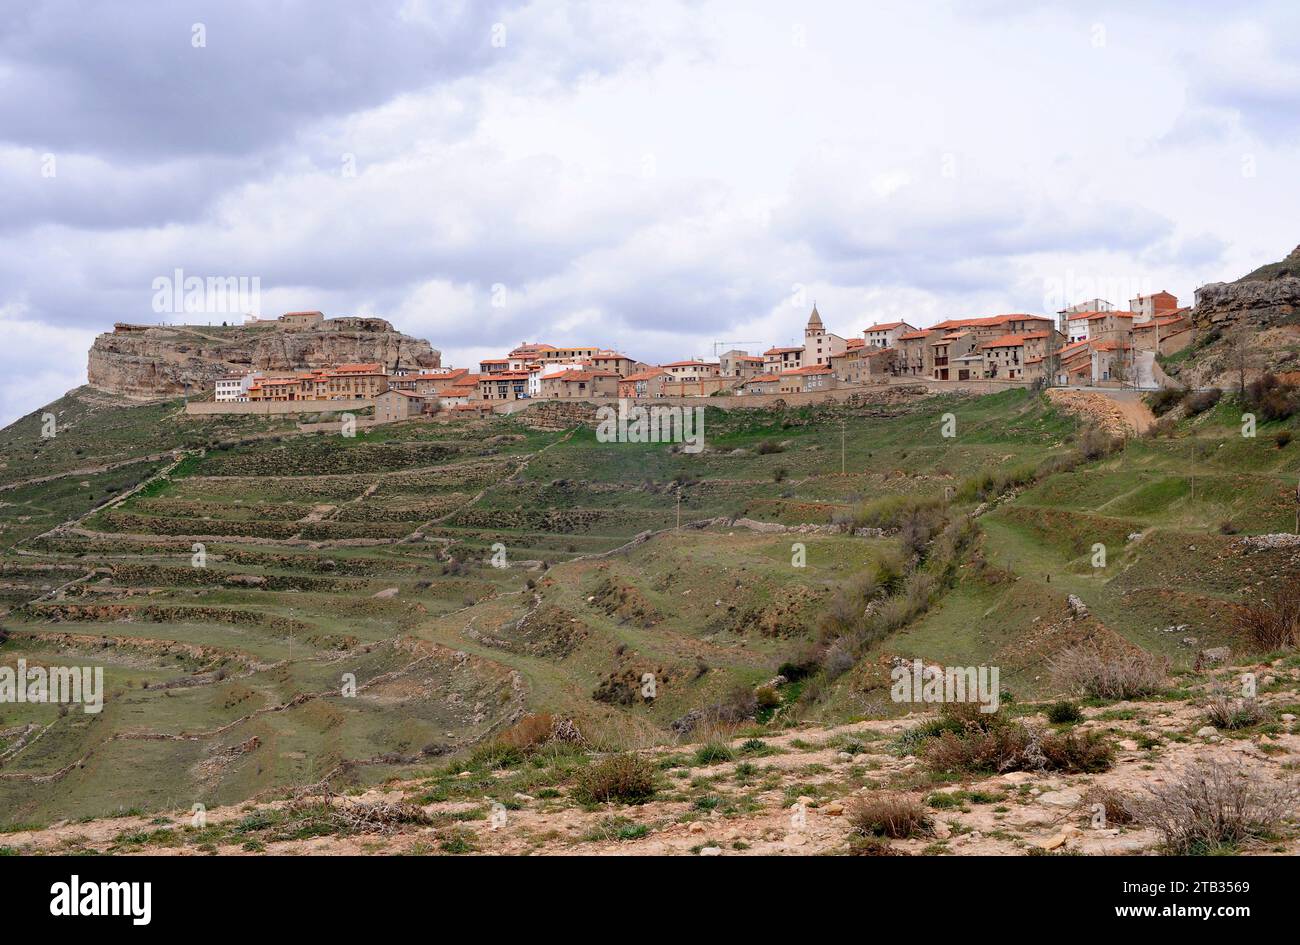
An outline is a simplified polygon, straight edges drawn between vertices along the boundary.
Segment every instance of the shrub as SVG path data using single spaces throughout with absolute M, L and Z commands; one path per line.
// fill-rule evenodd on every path
M 1069 724 L 1076 723 L 1082 720 L 1083 716 L 1077 705 L 1069 701 L 1058 701 L 1048 707 L 1045 714 L 1049 722 L 1056 724 Z
M 1098 806 L 1102 808 L 1105 820 L 1104 826 L 1114 825 L 1119 826 L 1131 823 L 1133 819 L 1131 799 L 1115 789 L 1094 785 L 1083 794 L 1082 802 L 1090 811 Z
M 1271 373 L 1266 373 L 1246 387 L 1245 398 L 1247 405 L 1265 421 L 1281 420 L 1289 417 L 1300 410 L 1300 393 L 1294 386 L 1284 383 Z
M 779 467 L 774 470 L 772 474 L 774 482 L 779 483 L 783 482 L 786 478 L 788 474 L 788 470 L 784 467 Z
M 1105 699 L 1128 699 L 1151 694 L 1163 687 L 1167 672 L 1167 661 L 1135 649 L 1127 649 L 1119 653 L 1106 653 L 1094 645 L 1086 645 L 1062 651 L 1050 663 L 1051 673 L 1057 685 L 1065 691 Z
M 1252 640 L 1258 647 L 1266 651 L 1300 646 L 1300 576 L 1292 576 L 1281 586 L 1259 601 L 1254 601 L 1237 609 L 1235 617 L 1235 629 Z
M 780 694 L 774 686 L 760 686 L 755 691 L 755 697 L 759 709 L 772 709 L 780 706 L 782 701 Z
M 1182 399 L 1186 415 L 1191 418 L 1212 408 L 1219 402 L 1222 396 L 1222 391 L 1216 387 L 1204 391 L 1190 392 Z
M 767 439 L 760 442 L 756 448 L 756 453 L 760 455 L 767 455 L 780 453 L 784 451 L 784 447 L 776 441 L 771 439 Z
M 1146 395 L 1145 400 L 1154 415 L 1159 417 L 1170 411 L 1180 403 L 1184 395 L 1182 389 L 1172 388 L 1163 388 Z
M 935 498 L 920 498 L 901 496 L 887 496 L 858 506 L 853 513 L 854 526 L 860 528 L 880 528 L 886 530 L 898 529 L 907 521 L 917 522 L 926 521 L 937 524 L 943 517 L 943 500 Z
M 1251 839 L 1273 835 L 1292 813 L 1299 796 L 1294 781 L 1275 786 L 1256 781 L 1238 766 L 1198 762 L 1192 764 L 1179 776 L 1147 790 L 1147 795 L 1134 800 L 1128 805 L 1136 821 L 1157 830 L 1162 836 L 1166 852 L 1178 855 L 1207 853 Z
M 884 793 L 855 799 L 848 806 L 847 817 L 856 834 L 868 837 L 886 837 L 898 839 L 911 837 L 927 829 L 930 822 L 928 813 L 920 800 L 909 795 L 892 793 Z
M 1277 433 L 1275 437 L 1275 441 L 1277 448 L 1281 449 L 1286 447 L 1292 441 L 1293 437 L 1292 433 L 1287 430 L 1282 430 Z
M 973 729 L 958 733 L 946 732 L 931 741 L 923 750 L 923 760 L 931 771 L 938 773 L 951 773 L 1002 772 L 1026 768 L 1026 751 L 1031 743 L 1031 735 L 1027 727 L 1017 723 L 1007 723 L 985 730 Z
M 1089 732 L 1084 736 L 1072 731 L 1065 733 L 1050 732 L 1041 735 L 1036 747 L 1043 760 L 1043 768 L 1069 773 L 1097 773 L 1108 770 L 1114 763 L 1114 747 L 1100 732 Z
M 615 755 L 595 763 L 579 773 L 573 795 L 580 803 L 589 804 L 612 802 L 628 804 L 639 804 L 651 800 L 656 792 L 654 781 L 655 768 L 650 761 L 638 755 L 625 753 Z
M 539 713 L 525 716 L 499 736 L 498 743 L 505 748 L 528 752 L 548 742 L 557 721 L 548 713 Z
M 1214 694 L 1204 707 L 1206 721 L 1219 730 L 1231 730 L 1247 728 L 1260 723 L 1267 717 L 1267 713 L 1254 698 L 1233 699 L 1223 692 Z
M 1091 461 L 1101 458 L 1115 451 L 1119 446 L 1121 441 L 1098 427 L 1090 427 L 1084 430 L 1079 440 L 1079 451 L 1084 460 Z
M 1045 732 L 1008 719 L 1000 713 L 981 713 L 975 703 L 949 705 L 931 729 L 938 732 L 927 740 L 920 751 L 929 770 L 938 773 L 976 773 L 1021 770 L 1051 770 L 1072 773 L 1093 773 L 1106 770 L 1113 764 L 1114 747 L 1097 732 L 1082 736 L 1075 733 Z
M 711 742 L 701 746 L 696 752 L 694 762 L 697 766 L 706 766 L 719 763 L 732 761 L 735 756 L 733 750 L 724 742 Z

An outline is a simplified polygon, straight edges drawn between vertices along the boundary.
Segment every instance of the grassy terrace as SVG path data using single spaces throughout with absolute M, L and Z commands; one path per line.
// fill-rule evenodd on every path
M 940 398 L 819 410 L 707 412 L 705 452 L 691 456 L 661 445 L 598 444 L 592 429 L 538 432 L 518 420 L 386 426 L 346 440 L 254 418 L 191 421 L 172 403 L 111 408 L 73 394 L 58 403 L 60 436 L 41 441 L 38 413 L 0 434 L 0 527 L 0 594 L 9 611 L 0 660 L 104 665 L 108 696 L 99 716 L 42 705 L 0 706 L 0 756 L 26 739 L 0 766 L 0 820 L 17 823 L 240 800 L 331 775 L 340 784 L 368 784 L 433 765 L 530 708 L 575 717 L 593 735 L 623 744 L 664 740 L 671 721 L 762 682 L 815 639 L 838 589 L 902 554 L 900 536 L 864 537 L 833 530 L 774 534 L 731 525 L 675 528 L 718 518 L 825 527 L 887 497 L 935 502 L 952 518 L 982 504 L 964 485 L 986 474 L 1019 476 L 1078 450 L 1079 426 L 1027 391 L 979 398 Z M 965 664 L 1002 660 L 1009 687 L 1031 694 L 1045 686 L 1041 668 L 1056 642 L 1038 632 L 1058 619 L 1069 592 L 1084 598 L 1108 631 L 1187 662 L 1187 634 L 1208 645 L 1231 636 L 1224 614 L 1241 598 L 1243 566 L 1267 584 L 1288 568 L 1294 551 L 1241 552 L 1235 535 L 1288 530 L 1300 451 L 1275 446 L 1271 428 L 1243 442 L 1226 403 L 1159 440 L 1132 441 L 1124 451 L 1040 479 L 981 515 L 978 541 L 923 614 L 872 646 L 857 668 L 796 712 L 838 719 L 883 712 L 878 667 L 894 654 Z M 638 696 L 644 673 L 655 674 L 659 696 L 650 704 Z M 179 447 L 191 453 L 165 477 L 171 457 L 147 458 Z M 1094 543 L 1107 546 L 1107 567 L 1091 567 Z M 120 503 L 98 506 L 146 479 L 146 486 Z M 794 542 L 805 545 L 806 567 L 791 567 Z M 956 436 L 942 436 L 946 413 L 955 416 Z M 609 555 L 645 531 L 657 535 Z M 488 562 L 502 547 L 510 568 Z M 1187 623 L 1179 634 L 1152 628 Z

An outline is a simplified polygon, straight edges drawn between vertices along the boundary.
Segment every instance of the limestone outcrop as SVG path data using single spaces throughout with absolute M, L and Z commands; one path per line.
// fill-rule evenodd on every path
M 275 321 L 236 326 L 145 326 L 121 324 L 97 337 L 89 353 L 88 382 L 91 388 L 129 400 L 146 400 L 210 390 L 220 375 L 257 370 L 270 372 L 307 370 L 345 363 L 380 362 L 388 368 L 419 370 L 440 367 L 441 354 L 425 340 L 399 333 L 383 318 L 345 317 L 325 320 L 308 328 L 289 329 Z

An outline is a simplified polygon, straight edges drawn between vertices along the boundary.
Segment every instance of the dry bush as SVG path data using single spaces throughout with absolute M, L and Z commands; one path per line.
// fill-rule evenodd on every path
M 550 739 L 555 722 L 554 717 L 547 713 L 539 713 L 525 716 L 501 734 L 498 740 L 502 746 L 526 752 L 543 744 Z
M 654 781 L 655 767 L 649 760 L 637 754 L 617 754 L 593 764 L 579 773 L 573 792 L 574 798 L 581 803 L 590 804 L 613 802 L 628 804 L 643 803 L 653 798 L 656 792 Z
M 1104 457 L 1117 450 L 1123 441 L 1098 427 L 1088 427 L 1081 434 L 1079 440 L 1079 453 L 1085 461 L 1091 461 Z
M 1085 792 L 1081 803 L 1090 810 L 1096 806 L 1103 808 L 1106 825 L 1122 826 L 1133 822 L 1132 799 L 1115 789 L 1094 785 Z
M 915 836 L 928 828 L 930 820 L 926 809 L 920 799 L 905 794 L 884 793 L 857 798 L 850 802 L 846 811 L 848 820 L 856 834 L 871 837 L 886 837 L 900 839 Z
M 1211 725 L 1220 730 L 1233 730 L 1251 727 L 1265 720 L 1268 712 L 1253 698 L 1234 698 L 1221 691 L 1212 695 L 1204 707 L 1205 719 Z
M 924 762 L 933 772 L 1003 772 L 1033 767 L 1026 753 L 1033 741 L 1030 731 L 1020 723 L 1006 723 L 985 729 L 971 728 L 960 733 L 944 732 L 932 740 L 923 751 Z
M 1235 623 L 1237 631 L 1252 640 L 1257 646 L 1266 651 L 1300 646 L 1300 576 L 1292 576 L 1284 585 L 1278 588 L 1261 601 L 1248 604 L 1238 610 Z
M 1167 660 L 1136 650 L 1125 650 L 1119 653 L 1106 653 L 1094 645 L 1086 645 L 1061 651 L 1051 662 L 1050 669 L 1056 685 L 1067 692 L 1106 699 L 1129 699 L 1158 692 L 1164 686 L 1168 668 Z
M 1110 769 L 1114 759 L 1114 746 L 1099 733 L 1079 734 L 1075 732 L 1059 733 L 1030 727 L 1019 721 L 1008 721 L 998 713 L 977 715 L 970 713 L 968 721 L 949 715 L 940 718 L 935 727 L 936 734 L 922 750 L 923 760 L 932 772 L 1004 772 L 1016 770 L 1049 770 L 1070 773 L 1096 773 Z
M 1182 855 L 1210 852 L 1219 847 L 1275 834 L 1294 811 L 1300 796 L 1294 781 L 1276 785 L 1267 784 L 1255 779 L 1236 766 L 1199 762 L 1191 765 L 1178 776 L 1147 790 L 1147 795 L 1129 803 L 1135 821 L 1161 833 L 1167 853 Z
M 1062 733 L 1046 732 L 1037 737 L 1036 749 L 1046 769 L 1070 773 L 1098 773 L 1109 769 L 1113 765 L 1115 752 L 1114 746 L 1098 732 L 1090 732 L 1084 735 L 1073 732 Z M 1032 746 L 1029 754 L 1035 754 Z

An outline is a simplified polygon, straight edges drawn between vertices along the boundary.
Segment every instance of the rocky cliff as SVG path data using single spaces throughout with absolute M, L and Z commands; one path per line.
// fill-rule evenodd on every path
M 1210 283 L 1197 290 L 1192 319 L 1198 330 L 1226 329 L 1241 324 L 1261 330 L 1299 322 L 1300 302 L 1300 247 L 1296 247 L 1283 261 L 1264 266 L 1234 282 L 1228 283 Z
M 289 329 L 277 322 L 264 322 L 241 326 L 139 326 L 120 324 L 111 332 L 98 335 L 89 353 L 88 384 L 98 390 L 132 400 L 151 399 L 211 389 L 217 376 L 251 370 L 274 371 L 305 370 L 352 362 L 379 362 L 391 368 L 424 369 L 440 366 L 440 353 L 426 341 L 397 332 L 388 321 L 377 318 L 350 317 L 329 319 L 309 328 Z
M 1300 246 L 1280 261 L 1266 265 L 1233 282 L 1210 283 L 1196 290 L 1196 303 L 1189 314 L 1197 337 L 1189 356 L 1181 363 L 1166 365 L 1166 371 L 1182 384 L 1195 387 L 1229 387 L 1236 382 L 1234 365 L 1242 355 L 1232 356 L 1230 349 L 1243 328 L 1249 349 L 1245 356 L 1251 365 L 1248 375 L 1253 376 L 1264 370 L 1286 373 L 1300 368 L 1298 356 L 1300 337 Z

